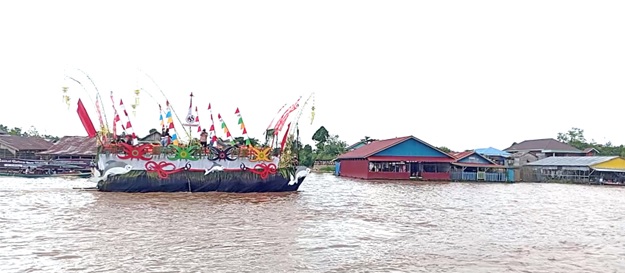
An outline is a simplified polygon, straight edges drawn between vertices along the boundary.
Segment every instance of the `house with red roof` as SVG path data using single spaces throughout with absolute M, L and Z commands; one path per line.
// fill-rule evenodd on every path
M 479 153 L 474 150 L 466 151 L 452 154 L 456 159 L 456 161 L 452 163 L 451 180 L 456 181 L 474 181 L 497 182 L 510 182 L 514 181 L 514 174 L 513 170 L 507 168 L 506 166 L 498 164 L 484 155 Z
M 456 158 L 425 142 L 413 136 L 405 136 L 396 138 L 374 141 L 341 155 L 335 159 L 336 165 L 336 173 L 340 176 L 365 179 L 403 179 L 420 178 L 426 180 L 450 180 L 451 163 L 456 161 Z

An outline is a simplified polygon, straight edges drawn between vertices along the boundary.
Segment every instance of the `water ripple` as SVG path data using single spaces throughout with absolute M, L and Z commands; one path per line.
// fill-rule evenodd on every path
M 1 178 L 0 189 L 0 272 L 625 272 L 625 204 L 622 200 L 625 188 L 550 184 L 485 184 L 364 181 L 338 178 L 331 175 L 312 174 L 298 192 L 265 194 L 177 193 L 124 194 L 81 191 L 72 188 L 92 186 L 83 180 Z

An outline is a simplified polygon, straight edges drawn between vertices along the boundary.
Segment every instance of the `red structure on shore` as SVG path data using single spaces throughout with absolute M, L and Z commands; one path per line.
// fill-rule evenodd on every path
M 339 176 L 367 179 L 404 179 L 419 178 L 425 180 L 450 180 L 450 174 L 451 164 L 456 158 L 425 142 L 413 136 L 406 136 L 397 138 L 375 141 L 339 156 L 335 161 L 337 170 L 336 171 Z

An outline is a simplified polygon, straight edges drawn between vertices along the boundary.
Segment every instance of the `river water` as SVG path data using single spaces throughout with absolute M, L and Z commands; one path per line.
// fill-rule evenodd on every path
M 4 178 L 0 180 L 0 272 L 328 272 L 625 272 L 625 187 L 522 183 L 505 184 L 375 182 L 338 178 L 328 174 L 310 174 L 298 192 L 274 194 L 175 193 L 139 194 L 105 193 L 72 189 L 92 185 L 84 180 Z

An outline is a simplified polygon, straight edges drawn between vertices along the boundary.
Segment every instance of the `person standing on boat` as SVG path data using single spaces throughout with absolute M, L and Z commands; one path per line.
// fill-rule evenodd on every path
M 206 148 L 208 144 L 207 145 L 208 132 L 207 134 L 206 129 L 203 129 L 200 135 L 200 142 L 201 146 L 205 149 Z
M 161 140 L 161 145 L 164 147 L 168 146 L 170 141 L 169 129 L 167 129 L 162 133 Z

